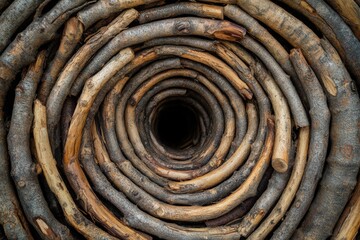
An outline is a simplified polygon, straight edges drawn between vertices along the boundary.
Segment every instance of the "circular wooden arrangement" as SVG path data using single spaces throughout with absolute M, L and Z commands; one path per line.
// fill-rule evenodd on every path
M 123 1 L 101 0 L 96 1 L 74 0 L 49 1 L 33 0 L 1 1 L 0 33 L 0 93 L 1 97 L 0 138 L 0 211 L 1 235 L 11 239 L 234 239 L 355 239 L 360 223 L 360 190 L 358 178 L 360 163 L 360 102 L 357 89 L 360 85 L 360 11 L 359 1 L 323 0 L 245 0 L 183 1 L 135 0 Z

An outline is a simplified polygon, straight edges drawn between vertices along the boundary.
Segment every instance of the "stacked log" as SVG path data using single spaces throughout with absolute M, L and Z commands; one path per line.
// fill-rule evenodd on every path
M 213 0 L 191 1 L 141 0 L 116 1 L 108 0 L 87 1 L 83 0 L 15 0 L 0 2 L 0 188 L 0 237 L 7 239 L 323 239 L 356 239 L 360 225 L 360 98 L 357 90 L 360 86 L 360 6 L 357 0 Z

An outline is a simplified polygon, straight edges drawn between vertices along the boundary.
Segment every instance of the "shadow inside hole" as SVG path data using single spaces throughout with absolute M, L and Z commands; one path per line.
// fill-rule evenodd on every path
M 183 102 L 178 100 L 170 101 L 164 103 L 158 108 L 154 123 L 154 132 L 156 137 L 160 143 L 167 147 L 171 148 L 175 150 L 181 150 L 191 146 L 196 145 L 197 141 L 199 132 L 199 120 L 197 114 L 192 107 Z

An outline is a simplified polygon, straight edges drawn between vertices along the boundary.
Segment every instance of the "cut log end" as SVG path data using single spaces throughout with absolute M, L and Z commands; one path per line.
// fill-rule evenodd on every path
M 277 172 L 282 173 L 286 172 L 288 168 L 288 162 L 283 159 L 279 158 L 274 158 L 276 159 L 272 159 L 272 166 Z

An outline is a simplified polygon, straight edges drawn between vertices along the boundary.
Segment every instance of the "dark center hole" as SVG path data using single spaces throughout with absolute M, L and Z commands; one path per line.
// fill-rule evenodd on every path
M 160 106 L 157 114 L 155 118 L 155 135 L 158 139 L 160 143 L 168 147 L 178 150 L 183 149 L 194 144 L 194 140 L 198 134 L 198 130 L 199 124 L 197 115 L 191 107 L 180 101 L 171 101 L 165 103 L 161 106 Z

